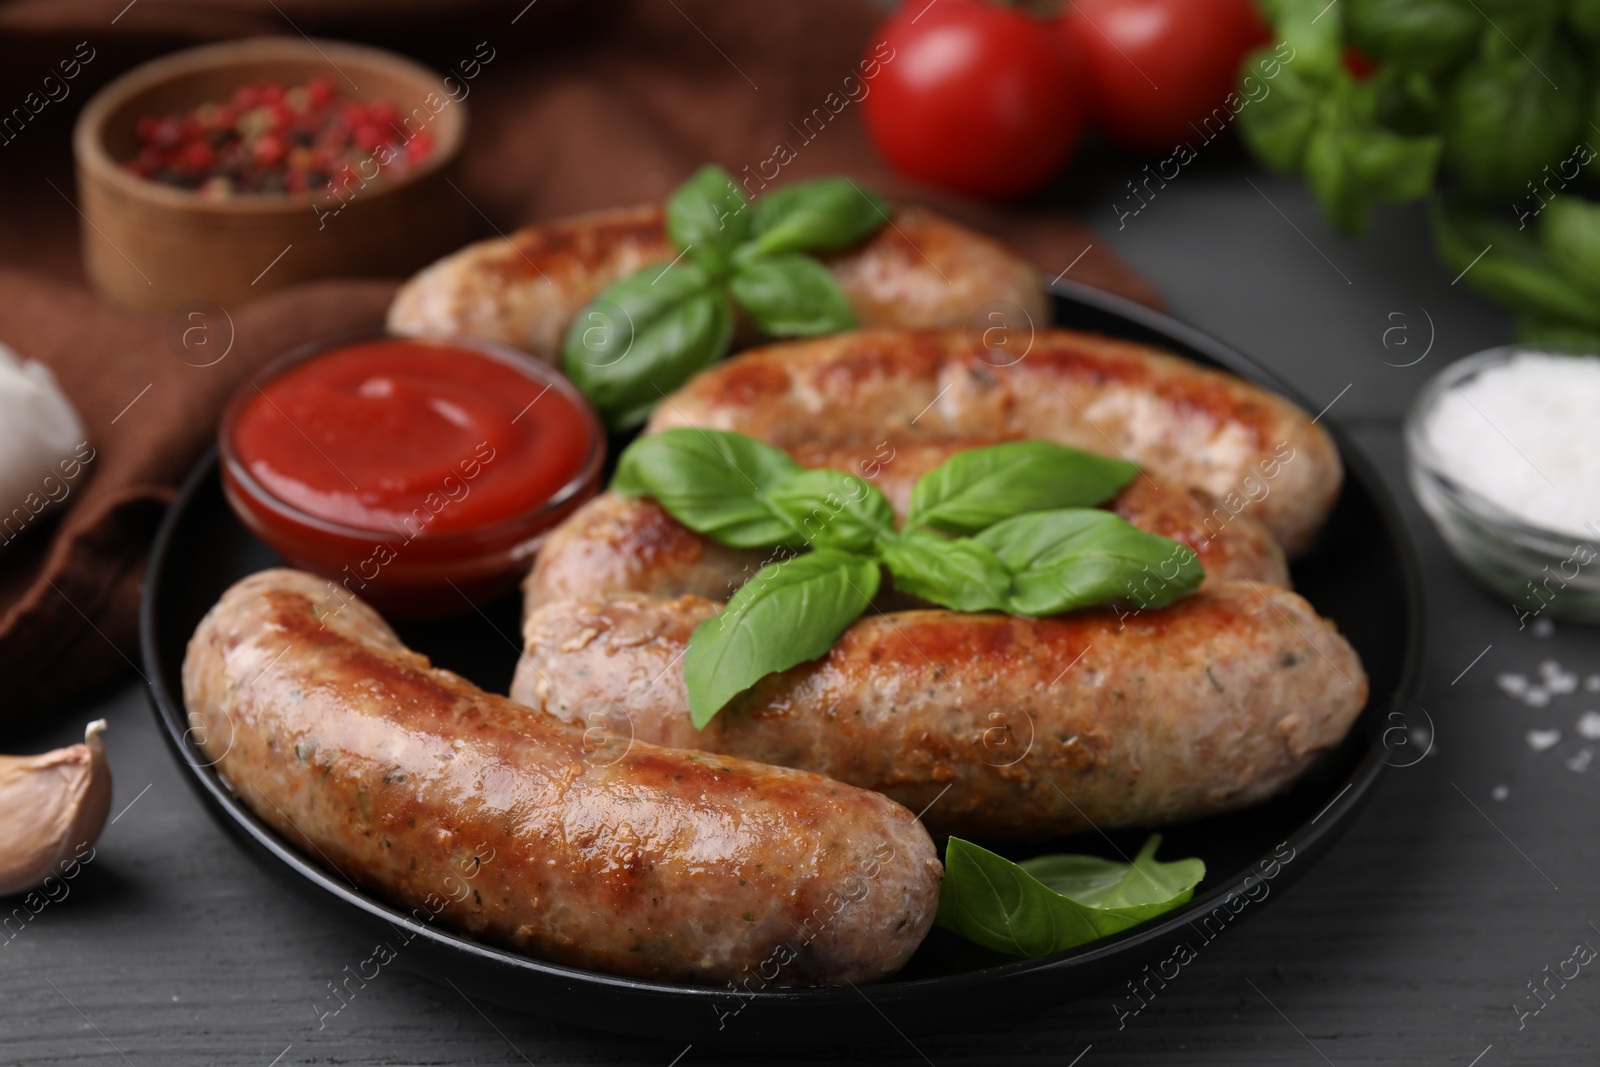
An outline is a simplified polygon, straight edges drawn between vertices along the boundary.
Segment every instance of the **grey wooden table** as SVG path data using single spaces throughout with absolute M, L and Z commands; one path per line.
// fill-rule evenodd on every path
M 1421 212 L 1401 209 L 1378 215 L 1367 240 L 1352 243 L 1329 231 L 1297 184 L 1260 174 L 1222 144 L 1120 224 L 1115 207 L 1138 165 L 1109 159 L 1067 193 L 1104 241 L 1158 284 L 1176 314 L 1271 365 L 1353 434 L 1401 500 L 1424 556 L 1431 609 L 1423 703 L 1437 727 L 1434 754 L 1392 774 L 1355 828 L 1307 878 L 1225 934 L 1119 1030 L 1112 992 L 1031 1015 L 964 1019 L 960 1031 L 910 1044 L 885 1022 L 883 1044 L 802 1055 L 782 1048 L 728 1051 L 601 1036 L 578 1025 L 553 1025 L 467 1001 L 449 987 L 388 967 L 336 1016 L 318 1019 L 329 985 L 362 951 L 318 911 L 284 895 L 207 818 L 163 748 L 137 679 L 31 738 L 36 749 L 73 741 L 85 719 L 103 715 L 116 779 L 115 818 L 67 897 L 49 905 L 0 947 L 0 1063 L 30 1064 L 238 1065 L 480 1063 L 689 1065 L 771 1060 L 924 1064 L 1340 1064 L 1595 1064 L 1600 1043 L 1600 983 L 1593 964 L 1537 1002 L 1529 992 L 1585 942 L 1599 947 L 1600 771 L 1578 721 L 1600 698 L 1581 688 L 1536 710 L 1500 692 L 1500 673 L 1534 674 L 1546 659 L 1585 676 L 1600 671 L 1595 629 L 1521 629 L 1509 605 L 1477 588 L 1446 555 L 1404 486 L 1399 421 L 1423 380 L 1451 359 L 1508 339 L 1509 321 L 1443 276 L 1430 255 Z

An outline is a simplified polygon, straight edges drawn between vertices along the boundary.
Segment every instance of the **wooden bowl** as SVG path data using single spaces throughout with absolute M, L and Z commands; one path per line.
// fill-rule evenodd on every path
M 466 106 L 451 97 L 441 76 L 405 58 L 366 46 L 291 38 L 259 38 L 192 48 L 143 64 L 104 87 L 83 109 L 74 132 L 84 263 L 91 282 L 108 299 L 136 310 L 166 313 L 187 301 L 206 300 L 227 306 L 306 280 L 337 275 L 397 275 L 411 272 L 463 243 L 469 236 L 472 207 L 451 185 L 467 127 Z M 137 177 L 118 166 L 136 153 L 135 122 L 144 115 L 182 112 L 205 102 L 222 102 L 245 84 L 269 81 L 296 86 L 319 74 L 332 80 L 342 94 L 361 101 L 385 96 L 395 104 L 408 135 L 425 128 L 434 139 L 433 153 L 405 175 L 352 186 L 338 198 L 332 192 L 243 194 L 225 199 L 204 198 L 189 190 Z

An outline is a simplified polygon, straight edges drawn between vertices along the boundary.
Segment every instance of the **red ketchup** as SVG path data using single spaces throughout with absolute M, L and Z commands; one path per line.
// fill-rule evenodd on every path
M 339 345 L 287 360 L 236 394 L 223 420 L 220 445 L 225 493 L 242 522 L 292 564 L 330 579 L 330 595 L 345 601 L 357 595 L 394 614 L 424 618 L 462 611 L 509 588 L 528 568 L 541 537 L 597 491 L 605 440 L 595 415 L 570 383 L 534 357 L 477 341 L 441 342 L 385 338 Z

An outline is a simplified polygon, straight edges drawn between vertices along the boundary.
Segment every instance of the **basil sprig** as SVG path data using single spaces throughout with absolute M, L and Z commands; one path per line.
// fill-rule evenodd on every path
M 980 945 L 1016 956 L 1037 957 L 1075 947 L 1125 930 L 1187 903 L 1205 874 L 1205 863 L 1197 857 L 1162 863 L 1154 858 L 1162 837 L 1152 834 L 1130 864 L 1083 855 L 1050 855 L 1017 863 L 954 836 L 948 842 L 936 923 Z
M 638 439 L 623 452 L 611 489 L 624 496 L 650 496 L 686 527 L 733 547 L 815 548 L 812 553 L 765 566 L 731 600 L 723 612 L 695 629 L 685 656 L 684 676 L 692 719 L 701 728 L 735 696 L 767 675 L 823 655 L 870 603 L 886 566 L 898 590 L 958 611 L 1000 611 L 1031 617 L 1056 614 L 1123 598 L 1157 608 L 1197 588 L 1205 574 L 1193 550 L 1091 506 L 1110 498 L 1137 473 L 1137 466 L 1043 441 L 1021 441 L 961 452 L 922 477 L 914 487 L 906 529 L 895 530 L 891 504 L 877 487 L 845 471 L 804 469 L 783 451 L 739 433 L 682 427 Z
M 563 369 L 615 431 L 643 423 L 654 403 L 729 350 L 736 306 L 771 337 L 813 336 L 853 328 L 856 318 L 833 275 L 809 253 L 845 248 L 871 235 L 889 219 L 889 205 L 842 176 L 794 184 L 763 197 L 752 207 L 730 175 L 720 167 L 706 165 L 669 196 L 665 212 L 666 233 L 682 254 L 671 263 L 653 263 L 611 284 L 574 316 L 563 341 Z

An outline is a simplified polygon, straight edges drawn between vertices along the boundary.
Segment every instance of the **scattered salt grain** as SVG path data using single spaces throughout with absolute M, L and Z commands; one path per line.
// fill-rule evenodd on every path
M 1426 438 L 1448 477 L 1533 526 L 1590 539 L 1594 534 L 1587 525 L 1600 519 L 1600 420 L 1593 414 L 1600 409 L 1600 359 L 1522 351 L 1502 364 L 1488 367 L 1442 395 L 1424 425 Z
M 1561 735 L 1560 730 L 1529 730 L 1526 735 L 1527 744 L 1536 752 L 1542 752 L 1549 749 L 1559 742 Z
M 1547 618 L 1540 618 L 1535 621 L 1531 629 L 1532 634 L 1535 638 L 1542 639 L 1547 639 L 1553 635 L 1555 627 L 1553 621 Z
M 1529 691 L 1529 679 L 1524 675 L 1512 673 L 1502 673 L 1497 676 L 1496 682 L 1499 688 L 1508 695 L 1521 698 Z
M 1509 788 L 1504 784 L 1493 787 L 1491 795 L 1494 800 L 1503 802 L 1509 795 Z
M 1577 732 L 1583 737 L 1589 739 L 1600 739 L 1600 712 L 1592 711 L 1586 711 L 1577 721 Z
M 1551 692 L 1557 694 L 1568 694 L 1577 691 L 1579 680 L 1577 673 L 1565 673 L 1548 680 L 1547 685 Z
M 1550 703 L 1550 692 L 1542 687 L 1530 688 L 1523 697 L 1524 702 L 1531 707 L 1544 707 Z
M 1585 678 L 1584 683 L 1585 690 L 1591 692 L 1600 692 L 1600 674 L 1591 674 Z
M 1585 748 L 1567 761 L 1568 768 L 1575 772 L 1584 772 L 1594 757 L 1591 749 Z

